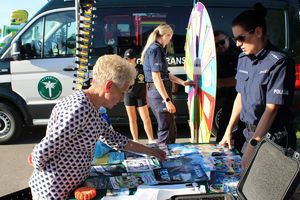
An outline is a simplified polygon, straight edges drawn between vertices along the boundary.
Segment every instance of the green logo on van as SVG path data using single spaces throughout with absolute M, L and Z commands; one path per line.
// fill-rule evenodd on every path
M 60 81 L 56 78 L 52 76 L 46 76 L 41 79 L 38 84 L 38 91 L 41 97 L 47 100 L 52 100 L 56 99 L 61 95 L 62 91 L 62 86 Z

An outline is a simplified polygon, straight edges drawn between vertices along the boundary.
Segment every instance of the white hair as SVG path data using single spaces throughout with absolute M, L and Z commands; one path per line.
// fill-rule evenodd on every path
M 98 86 L 104 86 L 106 82 L 110 80 L 114 83 L 120 88 L 125 86 L 125 84 L 134 82 L 134 80 L 137 74 L 136 70 L 124 59 L 117 55 L 105 55 L 100 57 L 99 57 L 93 69 L 93 84 L 94 84 Z

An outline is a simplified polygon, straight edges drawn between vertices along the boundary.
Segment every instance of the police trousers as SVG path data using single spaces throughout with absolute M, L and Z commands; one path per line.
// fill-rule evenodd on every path
M 157 121 L 158 126 L 157 135 L 158 139 L 157 140 L 157 144 L 160 145 L 170 144 L 175 143 L 176 138 L 177 134 L 177 130 L 175 120 L 175 115 L 168 112 L 164 101 L 153 83 L 148 83 L 148 89 L 147 93 L 148 97 L 148 103 Z M 168 93 L 168 94 L 171 99 L 171 90 L 172 86 L 170 81 L 164 81 L 165 88 Z

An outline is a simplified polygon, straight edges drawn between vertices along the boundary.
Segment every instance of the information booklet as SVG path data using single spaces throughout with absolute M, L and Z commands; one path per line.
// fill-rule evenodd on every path
M 100 165 L 115 164 L 119 164 L 123 162 L 125 158 L 125 156 L 124 152 L 112 151 L 113 152 L 109 152 L 104 155 L 100 158 L 96 158 L 93 160 L 92 165 Z
M 148 171 L 150 172 L 144 172 L 128 173 L 124 173 L 120 176 L 109 177 L 109 179 L 113 189 L 128 188 L 135 188 L 139 186 L 140 185 L 154 185 L 159 183 L 155 179 L 153 171 Z
M 234 195 L 237 195 L 237 186 L 240 179 L 240 173 L 228 172 L 216 171 L 212 171 L 211 174 L 210 181 L 210 185 L 209 187 L 211 191 L 216 192 L 223 192 L 230 193 Z
M 202 168 L 199 160 L 197 159 L 201 159 L 201 156 L 196 154 L 192 154 L 190 155 L 167 159 L 162 162 L 162 168 L 160 169 L 154 170 L 154 174 L 155 174 L 157 180 L 164 183 L 169 182 L 186 182 L 203 181 L 208 180 L 208 178 L 206 174 Z
M 146 158 L 142 159 L 141 158 L 137 159 L 134 159 L 126 160 L 125 159 L 123 163 L 126 168 L 127 172 L 137 172 L 150 171 L 154 169 L 157 169 L 161 167 L 159 161 L 155 158 Z
M 104 175 L 110 176 L 115 175 L 126 172 L 126 169 L 124 165 L 122 164 L 113 164 L 111 165 L 106 165 L 92 166 L 92 169 L 96 170 L 95 171 Z

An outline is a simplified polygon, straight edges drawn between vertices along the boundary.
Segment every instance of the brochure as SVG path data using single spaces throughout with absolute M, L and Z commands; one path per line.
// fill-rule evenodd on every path
M 152 170 L 152 169 L 149 163 L 148 159 L 135 159 L 133 160 L 126 160 L 122 163 L 125 165 L 127 172 L 139 172 L 148 171 Z
M 125 157 L 125 156 L 124 152 L 112 151 L 114 152 L 109 152 L 101 157 L 99 158 L 95 158 L 92 163 L 92 165 L 98 165 L 115 164 L 119 164 L 123 162 Z
M 231 172 L 237 172 L 237 173 L 241 172 L 241 157 L 238 155 L 234 155 L 236 156 L 222 156 L 208 157 L 213 161 L 214 165 L 214 170 L 218 171 L 222 171 L 226 172 L 230 171 Z
M 111 165 L 104 165 L 96 166 L 92 166 L 92 169 L 96 170 L 96 172 L 101 173 L 101 174 L 110 176 L 116 174 L 118 174 L 126 172 L 126 169 L 124 165 L 122 164 L 115 164 Z
M 239 182 L 240 178 L 240 173 L 229 172 L 213 171 L 211 172 L 210 183 L 210 187 L 209 187 L 212 192 L 225 192 L 230 193 L 234 195 L 237 195 L 237 186 Z
M 192 154 L 196 153 L 197 154 L 201 151 L 193 145 L 181 144 L 170 144 L 169 146 L 168 144 L 169 151 L 172 157 L 173 156 L 180 156 Z
M 135 188 L 139 186 L 140 185 L 154 185 L 158 183 L 156 180 L 152 171 L 148 171 L 150 172 L 146 172 L 128 173 L 124 173 L 120 176 L 109 177 L 110 182 L 113 188 L 113 189 L 128 188 Z
M 164 171 L 162 170 L 155 172 L 156 177 L 158 181 L 168 182 L 167 174 L 169 175 L 171 182 L 184 182 L 203 181 L 208 180 L 208 178 L 202 168 L 199 160 L 197 159 L 201 159 L 200 155 L 197 155 L 199 156 L 193 154 L 193 155 L 184 156 L 175 158 L 168 159 L 162 162 L 162 168 L 166 170 Z M 159 177 L 159 175 L 163 175 L 163 177 Z

